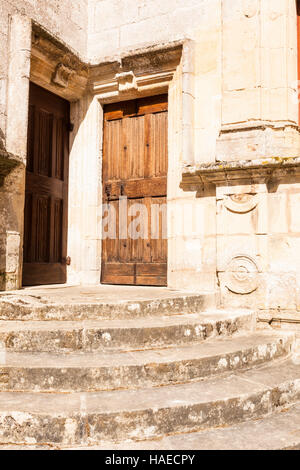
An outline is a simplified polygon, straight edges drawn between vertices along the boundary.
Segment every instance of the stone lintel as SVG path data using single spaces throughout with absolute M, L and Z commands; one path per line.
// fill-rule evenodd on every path
M 91 93 L 95 94 L 101 102 L 113 102 L 119 99 L 131 99 L 158 93 L 166 93 L 182 54 L 182 45 L 176 44 L 171 47 L 166 45 L 161 49 L 156 47 L 140 51 L 132 56 L 121 57 L 118 61 L 114 61 L 91 67 L 89 77 L 89 86 Z
M 290 176 L 300 175 L 300 157 L 273 157 L 269 158 L 263 158 L 256 160 L 222 161 L 213 163 L 204 163 L 184 168 L 182 185 L 183 187 L 192 184 L 226 184 L 230 181 L 231 185 L 235 180 L 258 180 L 267 182 L 273 179 L 282 178 L 289 175 Z
M 88 80 L 89 64 L 85 62 L 74 52 L 63 43 L 54 38 L 46 31 L 42 29 L 39 25 L 33 24 L 32 39 L 30 80 L 67 100 L 74 101 L 83 96 L 86 90 Z

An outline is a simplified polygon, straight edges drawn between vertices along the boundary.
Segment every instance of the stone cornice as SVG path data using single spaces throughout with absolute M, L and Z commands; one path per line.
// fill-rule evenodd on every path
M 150 94 L 163 93 L 167 92 L 169 83 L 172 81 L 174 73 L 180 61 L 182 53 L 182 45 L 176 44 L 165 48 L 167 49 L 150 48 L 135 54 L 120 58 L 120 60 L 91 67 L 89 77 L 89 89 L 92 94 L 96 95 L 101 102 L 112 102 L 121 99 L 131 99 Z
M 278 157 L 264 158 L 257 160 L 250 160 L 228 161 L 209 163 L 204 163 L 188 167 L 184 167 L 183 174 L 182 186 L 199 184 L 203 185 L 208 184 L 226 184 L 230 182 L 230 184 L 236 180 L 263 180 L 268 181 L 274 178 L 281 178 L 287 175 L 300 175 L 300 157 L 288 157 L 284 158 Z
M 127 94 L 129 99 L 134 95 L 166 92 L 182 54 L 183 42 L 177 42 L 149 47 L 123 55 L 114 60 L 93 65 L 85 61 L 60 41 L 51 37 L 47 31 L 34 23 L 32 33 L 30 78 L 33 82 L 70 101 L 76 101 L 89 92 L 93 93 L 105 102 L 119 98 L 124 100 Z

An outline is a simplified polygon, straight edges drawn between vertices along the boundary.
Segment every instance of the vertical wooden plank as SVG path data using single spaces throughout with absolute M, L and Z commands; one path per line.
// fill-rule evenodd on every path
M 32 194 L 30 193 L 26 193 L 25 196 L 25 200 L 24 223 L 24 262 L 26 262 L 27 263 L 31 261 L 32 257 L 31 253 L 32 247 L 31 247 L 32 225 Z
M 27 163 L 26 167 L 27 171 L 33 172 L 34 158 L 34 148 L 35 126 L 35 106 L 33 105 L 29 105 L 28 125 L 28 129 L 27 150 Z
M 38 147 L 39 151 L 38 156 L 38 174 L 51 177 L 52 161 L 52 147 L 53 123 L 53 115 L 42 109 L 39 112 L 39 140 Z

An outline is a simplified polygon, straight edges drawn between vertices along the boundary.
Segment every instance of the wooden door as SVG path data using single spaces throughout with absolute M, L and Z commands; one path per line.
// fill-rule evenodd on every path
M 30 84 L 29 111 L 28 140 L 25 201 L 24 241 L 23 285 L 57 284 L 66 282 L 67 227 L 68 160 L 68 150 L 69 103 L 61 98 L 33 84 Z
M 168 151 L 167 135 L 168 121 L 168 107 L 167 94 L 153 97 L 129 101 L 105 106 L 104 113 L 103 183 L 103 202 L 111 208 L 116 220 L 115 237 L 107 236 L 108 224 L 104 228 L 102 247 L 102 283 L 113 284 L 144 285 L 163 286 L 167 285 L 167 253 L 166 212 Z M 134 238 L 130 227 L 136 227 L 141 233 L 141 238 Z M 127 215 L 122 223 L 125 204 L 127 204 Z
M 298 64 L 298 77 L 297 88 L 298 108 L 298 123 L 300 126 L 300 1 L 298 0 L 297 0 L 296 4 L 297 8 L 297 46 L 298 52 L 297 50 Z

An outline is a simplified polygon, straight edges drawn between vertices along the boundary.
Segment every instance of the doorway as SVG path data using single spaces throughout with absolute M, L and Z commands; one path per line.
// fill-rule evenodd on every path
M 69 102 L 32 83 L 31 82 L 29 97 L 29 115 L 25 196 L 23 285 L 61 284 L 66 282 L 67 230 L 68 169 L 69 161 L 69 119 L 70 113 Z
M 168 157 L 168 94 L 133 100 L 107 105 L 104 108 L 103 171 L 103 202 L 109 222 L 104 226 L 102 246 L 102 264 L 101 283 L 109 284 L 167 286 L 167 253 L 166 212 Z

